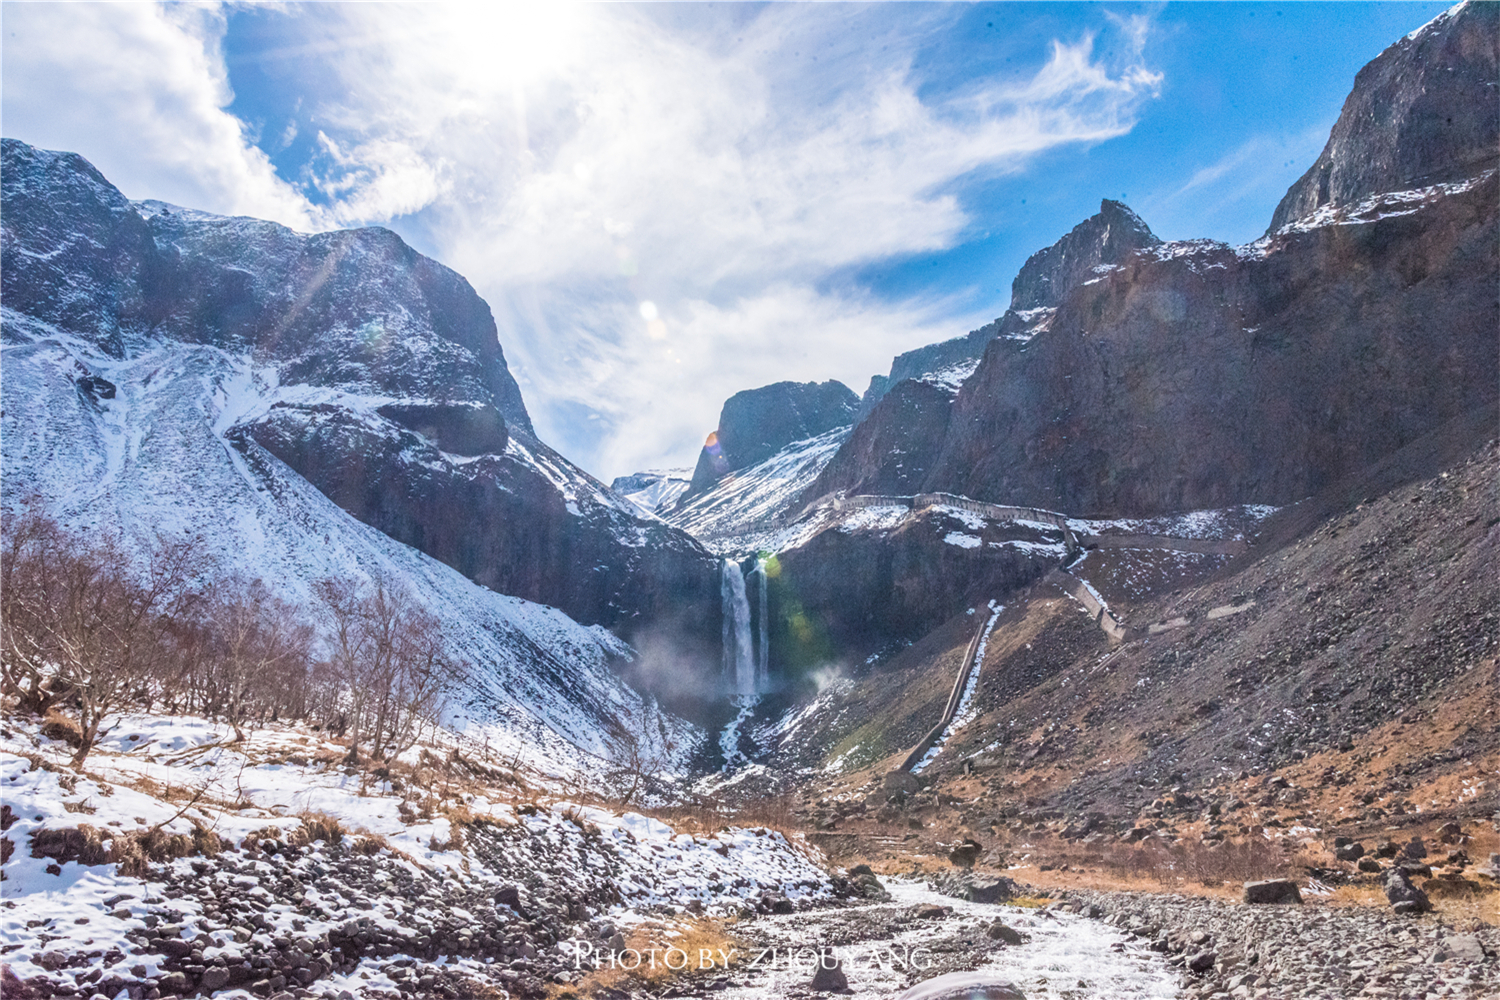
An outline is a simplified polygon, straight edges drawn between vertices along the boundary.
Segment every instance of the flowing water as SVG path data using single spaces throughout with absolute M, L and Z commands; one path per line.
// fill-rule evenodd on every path
M 753 656 L 750 608 L 743 574 L 738 564 L 730 559 L 722 564 L 721 581 L 721 592 L 723 615 L 723 675 L 732 685 L 732 692 L 739 697 L 754 697 L 758 692 L 755 662 Z

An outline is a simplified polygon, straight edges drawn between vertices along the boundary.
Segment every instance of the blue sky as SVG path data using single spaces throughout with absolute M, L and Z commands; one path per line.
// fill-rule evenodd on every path
M 1019 264 L 1096 210 L 1102 197 L 1125 199 L 1161 237 L 1248 241 L 1261 234 L 1279 197 L 1316 157 L 1361 65 L 1445 8 L 1437 3 L 1021 4 L 296 5 L 4 4 L 3 134 L 85 155 L 130 196 L 279 220 L 302 230 L 382 224 L 467 276 L 494 309 L 505 349 L 542 437 L 603 478 L 645 467 L 689 464 L 728 394 L 772 381 L 838 378 L 858 391 L 900 351 L 963 333 L 1003 312 Z

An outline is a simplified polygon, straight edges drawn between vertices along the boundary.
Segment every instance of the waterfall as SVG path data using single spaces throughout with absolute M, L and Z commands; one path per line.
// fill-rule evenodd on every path
M 723 661 L 723 672 L 726 678 L 732 678 L 735 695 L 753 697 L 757 691 L 752 645 L 750 611 L 743 573 L 737 563 L 727 559 L 722 566 L 721 578 Z
M 759 560 L 755 571 L 758 576 L 758 591 L 757 612 L 759 616 L 759 627 L 757 652 L 756 675 L 757 690 L 763 691 L 769 688 L 769 618 L 767 577 L 765 560 Z

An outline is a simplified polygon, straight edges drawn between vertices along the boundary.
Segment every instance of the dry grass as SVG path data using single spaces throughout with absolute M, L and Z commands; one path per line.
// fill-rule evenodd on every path
M 331 846 L 342 843 L 345 832 L 338 819 L 327 814 L 313 811 L 303 811 L 298 817 L 302 824 L 288 836 L 288 842 L 299 847 L 304 847 L 320 840 Z
M 54 708 L 49 710 L 43 720 L 40 729 L 41 734 L 48 738 L 62 742 L 76 749 L 82 745 L 83 731 L 77 721 L 61 713 Z
M 379 835 L 365 834 L 354 839 L 351 846 L 353 853 L 365 856 L 372 856 L 391 849 L 385 838 Z
M 1296 863 L 1284 844 L 1257 838 L 1241 841 L 1226 841 L 1216 845 L 1182 842 L 1170 845 L 1149 839 L 1137 845 L 1115 845 L 1103 851 L 1087 855 L 1082 859 L 1132 878 L 1153 879 L 1164 887 L 1182 882 L 1196 883 L 1208 887 L 1261 879 L 1286 877 Z
M 656 992 L 675 982 L 723 972 L 726 968 L 754 957 L 745 944 L 733 935 L 726 921 L 704 919 L 685 924 L 665 925 L 642 925 L 634 930 L 626 940 L 626 949 L 612 962 L 608 951 L 581 960 L 586 976 L 570 986 L 549 988 L 548 995 L 557 999 L 591 995 L 628 985 Z M 599 969 L 591 968 L 597 958 Z

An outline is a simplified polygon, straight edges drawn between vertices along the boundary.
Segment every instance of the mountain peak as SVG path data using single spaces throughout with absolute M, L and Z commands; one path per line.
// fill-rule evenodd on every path
M 1322 208 L 1355 202 L 1369 195 L 1467 179 L 1494 165 L 1500 141 L 1500 93 L 1500 4 L 1463 2 L 1396 42 L 1360 70 L 1324 149 L 1310 169 L 1290 187 L 1273 214 L 1268 234 Z
M 1133 210 L 1119 200 L 1102 199 L 1099 213 L 1083 221 L 1054 244 L 1032 255 L 1023 265 L 1013 283 L 1011 309 L 1018 311 L 1058 305 L 1067 292 L 1089 278 L 1096 267 L 1119 263 L 1136 250 L 1156 245 L 1161 242 Z

